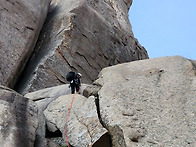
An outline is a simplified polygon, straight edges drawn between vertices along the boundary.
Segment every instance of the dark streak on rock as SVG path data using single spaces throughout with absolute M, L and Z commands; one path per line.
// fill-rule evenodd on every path
M 61 48 L 59 46 L 56 50 L 59 54 L 69 66 L 70 67 L 75 69 L 67 60 L 64 56 L 62 52 L 61 53 Z
M 88 38 L 86 35 L 82 34 L 82 36 L 85 36 L 83 37 Z
M 34 28 L 27 26 L 26 25 L 26 29 L 32 30 L 33 32 Z
M 29 129 L 27 121 L 28 120 L 27 111 L 28 104 L 29 100 L 26 98 L 24 98 L 20 95 L 16 93 L 12 92 L 6 92 L 6 91 L 1 95 L 0 99 L 8 102 L 9 103 L 9 107 L 10 111 L 13 116 L 13 120 L 15 124 L 16 128 L 16 131 L 14 131 L 15 140 L 15 146 L 25 147 L 30 146 L 30 142 Z
M 11 0 L 5 0 L 8 2 L 12 4 L 13 5 L 15 5 L 15 3 L 10 1 Z

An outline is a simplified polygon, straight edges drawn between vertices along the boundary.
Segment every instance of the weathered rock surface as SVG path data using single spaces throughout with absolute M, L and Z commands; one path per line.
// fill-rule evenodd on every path
M 65 128 L 63 127 L 66 127 L 66 131 L 68 135 L 68 140 L 70 144 L 71 145 L 75 147 L 85 147 L 93 145 L 97 146 L 96 145 L 96 143 L 99 143 L 99 147 L 100 143 L 104 143 L 106 144 L 102 146 L 104 147 L 108 147 L 110 142 L 109 137 L 105 128 L 103 128 L 99 121 L 93 96 L 89 98 L 88 99 L 80 95 L 75 95 L 72 107 L 66 124 L 65 123 L 65 122 L 72 99 L 73 95 L 66 95 L 60 97 L 51 103 L 49 105 L 45 111 L 44 110 L 44 114 L 47 120 L 47 124 L 49 131 L 53 132 L 59 129 L 62 133 L 65 140 Z M 100 142 L 98 141 L 101 140 Z
M 64 84 L 66 85 L 62 85 L 48 88 L 40 90 L 30 93 L 25 94 L 25 98 L 26 97 L 32 100 L 37 104 L 38 108 L 38 113 L 39 123 L 38 128 L 36 134 L 36 141 L 35 143 L 36 147 L 45 147 L 50 145 L 48 144 L 55 144 L 53 143 L 47 139 L 46 138 L 46 122 L 45 118 L 43 114 L 43 112 L 51 102 L 58 98 L 58 97 L 63 95 L 67 95 L 71 93 L 71 91 L 68 84 Z M 86 84 L 82 84 L 81 87 L 81 93 L 84 91 L 82 90 L 88 86 Z
M 0 2 L 0 147 L 54 147 L 65 145 L 65 126 L 68 134 L 68 140 L 71 146 L 78 147 L 85 147 L 89 146 L 98 147 L 158 147 L 162 146 L 173 147 L 179 146 L 186 147 L 196 147 L 196 61 L 186 59 L 179 56 L 158 58 L 140 61 L 134 61 L 148 58 L 147 52 L 138 42 L 134 37 L 128 18 L 128 12 L 133 0 L 52 0 L 47 18 L 43 28 L 42 26 L 47 14 L 50 0 L 4 0 Z M 70 104 L 74 95 L 70 95 L 70 90 L 67 83 L 65 76 L 70 70 L 81 72 L 83 76 L 82 83 L 91 83 L 96 79 L 99 72 L 99 78 L 90 86 L 82 84 L 82 92 L 86 97 L 76 94 L 69 116 L 68 121 L 65 123 Z M 8 87 L 14 88 L 21 93 L 28 93 L 24 97 Z M 36 45 L 35 44 L 41 29 L 42 30 Z M 51 86 L 61 85 L 56 87 Z
M 35 139 L 36 131 L 38 125 L 37 112 L 37 108 L 36 104 L 32 101 L 20 95 L 15 92 L 14 91 L 2 86 L 0 86 L 0 141 L 1 147 L 33 147 Z
M 127 63 L 103 69 L 100 74 L 98 79 L 95 83 L 102 86 L 98 93 L 99 97 L 101 117 L 112 138 L 112 147 L 128 147 L 132 146 L 143 147 L 149 146 L 153 147 L 168 146 L 177 146 L 196 147 L 196 97 L 195 99 L 196 91 L 196 61 L 191 61 L 179 56 L 173 57 L 165 57 Z
M 9 87 L 13 88 L 14 84 L 15 84 L 18 77 L 23 69 L 26 62 L 33 50 L 37 39 L 47 14 L 48 9 L 50 0 L 15 0 L 9 1 L 11 0 L 1 0 L 0 3 L 0 84 Z
M 47 88 L 43 89 L 33 92 L 25 94 L 25 98 L 26 97 L 36 102 L 38 106 L 39 109 L 43 111 L 44 110 L 47 108 L 48 104 L 60 96 L 65 95 L 71 94 L 71 88 L 69 88 L 69 84 L 63 84 L 63 85 Z M 83 93 L 83 90 L 89 85 L 85 84 L 81 84 L 81 93 Z
M 50 12 L 43 28 L 34 52 L 26 69 L 23 76 L 25 78 L 21 80 L 17 89 L 21 93 L 25 93 L 34 91 L 41 89 L 66 83 L 65 76 L 71 70 L 82 72 L 83 78 L 83 82 L 90 83 L 96 79 L 99 72 L 102 68 L 115 64 L 148 58 L 147 52 L 138 42 L 134 37 L 132 32 L 130 23 L 128 19 L 128 10 L 132 2 L 127 0 L 110 1 L 108 0 L 84 0 L 80 1 L 76 0 L 71 0 L 67 1 L 63 0 L 53 0 L 51 4 Z

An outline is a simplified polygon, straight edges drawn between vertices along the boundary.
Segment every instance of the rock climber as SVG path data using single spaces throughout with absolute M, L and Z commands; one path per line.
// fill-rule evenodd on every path
M 76 93 L 75 92 L 75 89 L 77 93 L 80 94 L 80 90 L 81 84 L 80 79 L 82 78 L 82 74 L 81 73 L 77 73 L 77 75 L 76 73 L 73 79 L 73 80 L 70 81 L 71 93 L 72 94 Z

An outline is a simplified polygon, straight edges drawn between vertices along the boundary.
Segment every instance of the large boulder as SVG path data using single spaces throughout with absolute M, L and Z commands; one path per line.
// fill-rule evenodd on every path
M 0 64 L 0 84 L 9 87 L 13 88 L 13 87 L 22 71 L 28 59 L 34 48 L 37 39 L 45 19 L 47 14 L 50 0 L 11 0 L 13 1 L 7 0 L 1 0 L 0 3 Z
M 43 89 L 33 92 L 25 94 L 24 96 L 34 101 L 35 101 L 35 102 L 38 106 L 39 110 L 43 111 L 47 108 L 48 104 L 49 104 L 60 96 L 65 95 L 71 94 L 71 88 L 69 88 L 69 84 L 64 84 L 62 85 L 56 86 Z M 81 88 L 80 89 L 81 93 L 83 93 L 83 90 L 89 85 L 85 84 L 81 84 Z
M 35 136 L 36 134 L 36 130 L 38 126 L 37 112 L 37 108 L 36 104 L 32 101 L 20 95 L 12 90 L 2 86 L 0 86 L 0 146 L 3 147 L 34 147 Z
M 71 0 L 67 1 L 63 0 L 53 0 L 50 6 L 50 10 L 46 21 L 36 46 L 35 51 L 29 62 L 30 66 L 27 66 L 26 70 L 23 75 L 24 79 L 21 79 L 17 90 L 21 93 L 26 93 L 49 87 L 67 83 L 65 77 L 70 70 L 79 71 L 83 76 L 83 82 L 90 83 L 96 79 L 99 72 L 102 68 L 115 64 L 148 58 L 147 52 L 138 42 L 134 37 L 128 17 L 128 10 L 132 1 L 128 1 L 120 0 L 116 1 L 100 0 Z
M 50 141 L 49 144 L 53 144 L 50 139 L 46 139 L 47 132 L 46 131 L 46 120 L 44 115 L 43 112 L 51 102 L 58 98 L 59 96 L 71 94 L 71 91 L 68 84 L 64 84 L 64 85 L 57 86 L 44 89 L 43 89 L 33 92 L 25 94 L 24 96 L 32 100 L 37 104 L 38 108 L 38 118 L 39 122 L 37 131 L 36 132 L 36 139 L 35 143 L 36 147 L 44 147 L 49 146 L 48 143 L 48 141 Z M 84 90 L 87 86 L 86 84 L 82 84 L 81 87 L 81 93 L 83 92 L 83 88 Z
M 99 96 L 100 111 L 101 117 L 112 138 L 112 143 L 114 147 L 126 147 L 135 146 L 140 147 L 149 146 L 153 147 L 162 146 L 181 146 L 192 147 L 196 146 L 196 97 L 195 99 L 196 91 L 196 61 L 192 61 L 179 56 L 175 56 L 173 57 L 165 57 L 132 62 L 114 66 L 103 69 L 100 74 L 98 79 L 93 86 L 99 85 L 98 98 Z M 87 88 L 92 90 L 90 93 L 96 88 Z
M 95 99 L 93 96 L 87 99 L 87 98 L 77 94 L 75 95 L 68 95 L 62 96 L 57 99 L 51 103 L 49 105 L 45 111 L 44 112 L 45 118 L 46 116 L 48 130 L 51 132 L 56 132 L 54 131 L 60 130 L 65 141 L 65 127 L 67 133 L 69 144 L 76 147 L 98 146 L 107 147 L 110 145 L 110 139 L 106 129 L 100 123 L 98 118 L 96 106 L 94 100 Z M 68 114 L 69 109 L 71 105 L 71 102 L 73 102 L 69 115 Z

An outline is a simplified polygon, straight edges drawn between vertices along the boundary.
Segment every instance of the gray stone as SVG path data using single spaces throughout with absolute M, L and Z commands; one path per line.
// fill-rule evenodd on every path
M 64 140 L 65 140 L 65 128 L 66 126 L 66 131 L 68 135 L 68 140 L 70 144 L 71 145 L 75 147 L 82 147 L 91 146 L 97 142 L 98 140 L 102 139 L 102 136 L 107 135 L 107 129 L 103 128 L 99 121 L 93 96 L 88 98 L 88 99 L 80 95 L 75 94 L 77 95 L 68 95 L 62 96 L 57 99 L 51 103 L 49 105 L 45 111 L 44 110 L 44 114 L 47 120 L 47 126 L 50 126 L 50 131 L 54 132 L 57 128 L 58 129 L 62 132 Z M 67 117 L 68 111 L 68 110 L 72 101 L 73 96 L 75 96 L 73 102 L 67 121 L 66 123 L 65 121 Z M 109 142 L 109 139 L 106 140 Z
M 50 0 L 11 0 L 13 1 L 7 0 L 1 0 L 0 3 L 0 64 L 0 84 L 9 87 L 13 88 L 20 74 L 24 67 L 24 66 L 33 50 L 37 39 L 47 14 L 48 9 Z
M 98 85 L 94 82 L 93 84 L 88 86 L 84 89 L 83 94 L 86 98 L 87 97 L 94 95 L 92 96 L 98 97 L 98 92 L 101 88 L 101 85 L 98 84 Z
M 48 139 L 47 142 L 47 147 L 61 147 L 59 145 L 52 141 Z
M 112 143 L 114 147 L 128 147 L 132 146 L 143 147 L 149 146 L 153 147 L 162 146 L 179 146 L 194 147 L 196 144 L 196 101 L 195 97 L 196 93 L 196 76 L 195 61 L 191 61 L 179 56 L 172 57 L 165 57 L 131 62 L 106 68 L 102 70 L 96 83 L 103 86 L 98 93 L 99 95 L 100 111 L 102 120 L 112 137 Z
M 1 86 L 0 91 L 0 141 L 1 147 L 33 147 L 34 145 L 36 130 L 38 126 L 37 112 L 37 108 L 36 104 L 32 101 L 7 88 Z
M 45 138 L 46 136 L 46 124 L 45 117 L 43 113 L 43 112 L 51 102 L 58 98 L 59 96 L 66 95 L 71 93 L 71 91 L 68 84 L 64 84 L 66 85 L 62 85 L 48 88 L 39 90 L 37 91 L 25 94 L 25 98 L 26 97 L 32 100 L 37 104 L 38 108 L 38 112 L 39 124 L 38 128 L 36 132 L 36 147 L 44 147 L 49 146 L 48 143 L 47 139 Z M 82 84 L 81 87 L 81 93 L 82 93 L 84 88 L 88 87 L 87 86 L 86 84 Z M 52 142 L 48 142 L 51 144 L 52 144 Z M 47 126 L 50 127 L 50 125 Z M 52 125 L 51 128 L 52 130 Z M 55 129 L 56 131 L 56 128 Z
M 33 92 L 25 94 L 24 96 L 36 102 L 38 106 L 39 110 L 43 111 L 47 108 L 48 104 L 49 104 L 60 96 L 65 95 L 71 94 L 71 88 L 69 88 L 69 84 L 65 84 L 61 85 L 48 88 L 43 89 Z M 83 90 L 89 85 L 85 84 L 81 84 L 81 93 L 83 93 Z
M 66 74 L 71 70 L 80 72 L 83 76 L 83 83 L 91 83 L 96 79 L 98 74 L 102 68 L 116 64 L 148 58 L 147 52 L 138 42 L 134 37 L 128 17 L 128 10 L 132 2 L 127 0 L 110 1 L 108 0 L 80 0 L 82 1 L 72 0 L 67 1 L 63 0 L 54 0 L 51 4 L 50 11 L 40 36 L 33 55 L 30 60 L 30 65 L 32 66 L 27 67 L 26 71 L 23 76 L 25 78 L 21 80 L 17 90 L 21 93 L 26 93 L 49 87 L 67 83 L 65 79 Z

